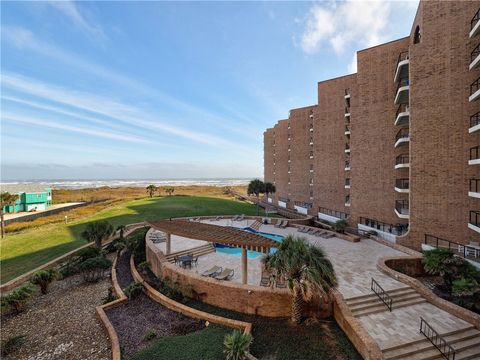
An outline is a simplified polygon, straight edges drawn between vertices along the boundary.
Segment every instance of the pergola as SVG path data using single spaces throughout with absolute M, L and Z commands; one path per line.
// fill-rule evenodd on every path
M 166 234 L 166 255 L 171 254 L 171 234 L 195 240 L 201 240 L 213 243 L 217 243 L 240 248 L 242 249 L 242 283 L 247 284 L 247 250 L 251 250 L 268 254 L 271 248 L 277 246 L 277 242 L 268 238 L 234 228 L 214 225 L 184 220 L 161 220 L 157 221 L 147 222 L 151 227 Z

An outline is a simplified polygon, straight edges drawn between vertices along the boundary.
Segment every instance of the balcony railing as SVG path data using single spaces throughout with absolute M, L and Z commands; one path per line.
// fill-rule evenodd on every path
M 350 88 L 346 88 L 348 89 L 345 89 L 345 95 L 350 95 Z
M 409 132 L 409 128 L 401 128 L 397 133 L 395 140 L 398 141 L 399 139 L 406 138 L 408 139 L 410 135 Z
M 395 117 L 396 119 L 400 113 L 404 113 L 409 111 L 409 107 L 408 104 L 400 104 L 397 108 L 397 109 Z
M 402 78 L 398 83 L 397 87 L 396 92 L 398 92 L 399 88 L 406 86 L 410 85 L 409 84 L 409 79 L 407 78 Z
M 480 146 L 478 146 L 470 148 L 470 160 L 476 160 L 480 158 Z
M 480 227 L 480 211 L 470 211 L 469 222 L 469 223 L 478 227 Z
M 478 79 L 470 85 L 470 96 L 474 94 L 480 87 L 480 78 Z
M 372 219 L 360 217 L 360 223 L 367 226 L 378 230 L 383 232 L 387 232 L 396 235 L 402 235 L 407 232 L 408 228 L 408 224 L 391 224 Z
M 420 317 L 421 321 L 420 326 L 420 331 L 441 353 L 447 360 L 455 360 L 455 351 L 438 332 L 431 327 L 422 317 Z
M 409 52 L 407 51 L 403 51 L 405 52 L 401 52 L 398 57 L 396 65 L 396 69 L 398 66 L 398 65 L 401 61 L 409 59 Z
M 476 193 L 480 192 L 480 179 L 470 179 L 469 184 L 469 192 L 476 192 Z
M 320 206 L 318 211 L 323 214 L 338 218 L 343 219 L 347 219 L 349 216 L 349 214 L 344 212 L 338 211 L 333 210 L 321 207 Z
M 471 21 L 471 27 L 470 31 L 471 30 L 475 27 L 476 23 L 480 20 L 480 9 L 479 9 L 474 16 Z
M 347 142 L 345 145 L 345 150 L 350 150 L 350 146 Z
M 470 127 L 473 127 L 480 124 L 480 112 L 477 112 L 477 113 L 471 116 L 470 119 Z
M 479 54 L 480 56 L 480 44 L 472 51 L 471 56 L 471 62 L 472 62 L 476 59 Z
M 480 254 L 480 250 L 474 247 L 468 245 L 462 244 L 435 236 L 433 235 L 425 234 L 425 238 L 424 243 L 427 245 L 432 246 L 438 248 L 442 248 L 451 250 L 455 252 L 455 254 L 463 257 L 468 258 L 477 262 L 480 262 L 480 256 L 476 256 Z
M 350 128 L 347 124 L 345 127 L 345 132 L 350 132 Z
M 405 189 L 405 190 L 409 189 L 409 179 L 396 179 L 395 182 L 395 187 L 401 189 Z
M 402 154 L 398 156 L 397 156 L 395 161 L 395 165 L 408 164 L 410 160 L 409 159 L 409 155 L 407 154 Z
M 405 215 L 409 215 L 409 201 L 407 200 L 399 200 L 395 201 L 395 208 L 399 214 Z
M 346 106 L 345 109 L 345 114 L 349 114 L 350 112 L 350 107 Z

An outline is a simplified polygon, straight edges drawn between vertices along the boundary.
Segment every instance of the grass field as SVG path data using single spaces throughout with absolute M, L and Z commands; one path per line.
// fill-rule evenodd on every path
M 191 216 L 200 216 L 237 214 L 256 215 L 256 209 L 253 205 L 231 199 L 193 196 L 171 196 L 147 198 L 117 203 L 92 215 L 73 220 L 67 224 L 61 223 L 48 224 L 26 230 L 18 233 L 8 234 L 0 243 L 1 284 L 6 282 L 86 243 L 79 235 L 87 223 L 100 220 L 108 220 L 113 226 L 143 221 L 174 217 Z

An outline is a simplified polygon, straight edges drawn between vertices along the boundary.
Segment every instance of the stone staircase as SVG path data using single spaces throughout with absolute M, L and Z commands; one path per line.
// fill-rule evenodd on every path
M 382 350 L 384 355 L 384 359 L 389 360 L 438 360 L 445 359 L 440 352 L 428 339 L 424 338 L 413 342 L 399 345 Z M 441 335 L 455 350 L 455 360 L 461 360 L 480 359 L 480 331 L 476 330 L 472 325 L 468 327 Z
M 387 311 L 389 311 L 387 307 L 373 291 L 371 294 L 359 296 L 347 299 L 346 302 L 354 316 L 357 317 Z M 397 289 L 386 291 L 392 299 L 392 312 L 396 309 L 421 303 L 426 302 L 424 298 L 413 289 L 409 287 L 403 287 Z
M 166 256 L 167 260 L 171 263 L 174 263 L 174 258 L 180 256 L 189 255 L 193 255 L 193 257 L 196 257 L 208 254 L 216 251 L 215 247 L 214 247 L 213 243 L 209 243 L 200 246 L 180 251 L 176 252 Z

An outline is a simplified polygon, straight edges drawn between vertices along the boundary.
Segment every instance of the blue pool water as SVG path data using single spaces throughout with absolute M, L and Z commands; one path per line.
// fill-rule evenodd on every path
M 219 244 L 215 244 L 216 250 L 218 252 L 224 253 L 236 256 L 241 256 L 241 249 L 234 247 L 229 247 L 225 245 Z M 280 235 L 262 232 L 257 231 L 248 227 L 241 230 L 263 236 L 278 242 L 283 242 L 284 237 Z M 263 253 L 254 251 L 247 251 L 247 256 L 249 259 L 253 259 L 263 255 Z M 277 250 L 275 248 L 271 249 L 271 254 Z

